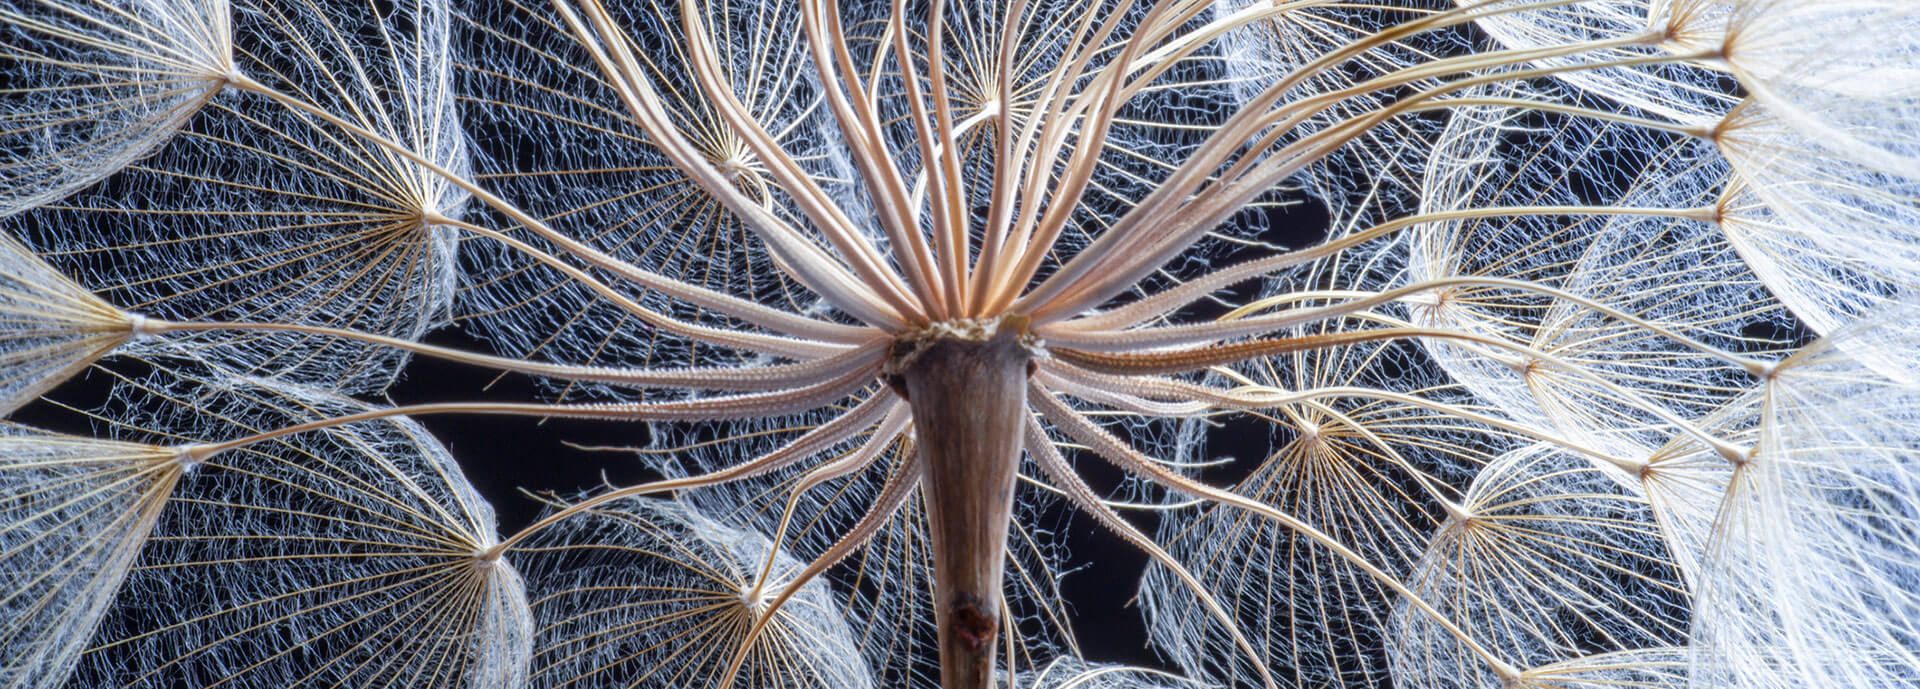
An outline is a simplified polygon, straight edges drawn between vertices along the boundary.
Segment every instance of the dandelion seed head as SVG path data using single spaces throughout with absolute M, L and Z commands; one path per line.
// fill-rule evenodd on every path
M 1422 0 L 1380 3 L 1212 1 L 306 0 L 31 0 L 0 13 L 0 356 L 0 499 L 0 684 L 15 686 L 905 687 L 1054 689 L 1327 686 L 1599 688 L 1704 686 L 1893 688 L 1920 676 L 1915 388 L 1916 162 L 1915 9 L 1897 0 Z M 635 464 L 640 483 L 548 487 L 504 471 L 474 483 L 450 451 L 487 442 L 429 434 L 441 415 L 597 421 L 625 440 L 551 456 Z M 1135 601 L 1160 669 L 1108 664 L 1103 613 L 1110 540 L 1146 562 Z M 404 375 L 425 360 L 538 380 L 534 400 L 422 401 Z M 531 497 L 548 508 L 528 524 L 497 524 L 495 507 Z M 483 495 L 477 485 L 518 485 L 524 496 Z

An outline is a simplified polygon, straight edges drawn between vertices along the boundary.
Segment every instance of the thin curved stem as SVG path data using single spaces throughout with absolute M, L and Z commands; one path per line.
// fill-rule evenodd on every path
M 1340 295 L 1363 295 L 1343 304 L 1305 308 L 1273 315 L 1196 324 L 1129 330 L 1121 332 L 1079 332 L 1062 327 L 1037 329 L 1052 345 L 1091 351 L 1117 351 L 1196 344 L 1261 334 L 1284 328 L 1351 315 L 1422 292 L 1453 286 L 1496 286 L 1534 293 L 1569 302 L 1669 339 L 1697 352 L 1737 366 L 1753 375 L 1763 377 L 1775 367 L 1774 363 L 1741 356 L 1707 344 L 1640 317 L 1577 294 L 1527 281 L 1488 277 L 1460 276 L 1423 281 L 1380 292 L 1344 292 Z M 1288 294 L 1265 301 L 1280 302 L 1298 300 L 1299 294 Z M 1241 309 L 1254 308 L 1261 301 Z
M 443 219 L 443 223 L 501 243 L 565 274 L 644 322 L 683 336 L 777 355 L 802 357 L 826 355 L 830 349 L 810 342 L 785 338 L 770 338 L 752 333 L 726 331 L 684 322 L 648 309 L 583 271 L 523 241 L 492 229 L 459 220 Z M 748 302 L 739 314 L 719 310 L 749 323 L 798 338 L 833 344 L 854 344 L 872 337 L 876 330 L 810 319 Z
M 880 494 L 866 513 L 842 538 L 783 586 L 779 594 L 756 619 L 721 675 L 724 679 L 718 689 L 730 689 L 747 657 L 746 651 L 762 634 L 783 606 L 807 584 L 869 541 L 906 503 L 917 492 L 923 459 L 919 452 L 907 452 L 886 481 Z
M 846 35 L 837 18 L 843 16 L 832 0 L 806 0 L 800 3 L 802 24 L 810 52 L 821 70 L 824 95 L 845 137 L 851 159 L 867 184 L 877 219 L 891 241 L 907 257 L 901 263 L 907 279 L 924 295 L 934 293 L 930 286 L 942 280 L 938 263 L 920 233 L 915 218 L 918 204 L 903 184 L 902 176 L 887 142 L 888 138 L 874 107 L 875 95 L 863 91 L 859 72 L 847 47 Z M 893 26 L 889 23 L 880 41 L 892 41 Z M 847 95 L 848 90 L 868 97 L 854 98 Z M 869 86 L 878 89 L 877 74 Z M 876 71 L 884 60 L 874 60 Z
M 691 65 L 708 103 L 727 120 L 734 133 L 743 139 L 802 207 L 867 292 L 909 320 L 925 318 L 926 314 L 871 241 L 855 230 L 856 225 L 819 189 L 751 116 L 730 87 L 721 78 L 717 53 L 695 2 L 679 3 Z M 737 192 L 724 177 L 690 149 L 675 152 L 677 145 L 661 146 L 675 157 L 675 163 L 743 218 L 750 207 L 753 221 L 749 223 L 773 249 L 787 251 L 789 263 L 796 273 L 812 273 L 813 282 L 829 281 L 846 271 L 816 250 L 805 239 Z M 638 106 L 634 113 L 656 140 L 680 136 L 660 107 L 649 79 L 635 65 L 623 30 L 615 26 L 599 0 L 578 0 L 599 34 L 601 44 L 615 59 L 602 67 L 614 67 L 607 75 L 630 84 Z M 824 263 L 813 266 L 815 256 Z
M 461 414 L 551 417 L 619 421 L 711 421 L 753 419 L 809 411 L 845 397 L 872 382 L 880 367 L 870 365 L 804 388 L 673 402 L 570 404 L 472 402 L 432 403 L 376 409 L 298 424 L 226 441 L 190 445 L 182 449 L 185 459 L 197 462 L 218 453 L 294 434 L 359 422 L 404 416 L 438 414 Z M 878 395 L 891 396 L 883 390 Z
M 1059 349 L 1053 350 L 1055 356 L 1080 366 L 1107 373 L 1140 374 L 1184 372 L 1241 361 L 1273 353 L 1311 350 L 1360 342 L 1419 337 L 1429 337 L 1469 342 L 1520 354 L 1529 360 L 1544 363 L 1597 386 L 1635 408 L 1648 413 L 1698 439 L 1728 459 L 1745 457 L 1749 450 L 1721 439 L 1662 406 L 1649 403 L 1639 395 L 1583 367 L 1577 366 L 1557 356 L 1528 346 L 1489 336 L 1438 329 L 1413 327 L 1375 314 L 1380 321 L 1390 323 L 1390 328 L 1238 343 L 1194 350 L 1130 354 L 1097 354 Z
M 674 369 L 651 369 L 553 364 L 471 352 L 382 335 L 321 326 L 285 323 L 209 322 L 178 322 L 147 318 L 142 320 L 136 332 L 155 335 L 206 331 L 303 333 L 362 342 L 483 368 L 572 381 L 605 383 L 629 387 L 663 387 L 696 390 L 761 391 L 800 387 L 878 363 L 887 351 L 885 346 L 845 349 L 834 355 L 799 363 L 749 367 L 693 367 Z
M 1213 410 L 1213 406 L 1199 400 L 1182 400 L 1170 402 L 1156 401 L 1059 376 L 1052 371 L 1043 368 L 1034 374 L 1042 383 L 1076 397 L 1124 412 L 1164 418 L 1181 418 L 1197 416 Z
M 1366 387 L 1335 386 L 1296 390 L 1289 390 L 1259 384 L 1230 369 L 1214 369 L 1242 383 L 1243 387 L 1235 390 L 1223 390 L 1179 380 L 1110 375 L 1087 370 L 1059 362 L 1042 362 L 1042 370 L 1061 377 L 1111 389 L 1130 389 L 1139 394 L 1165 398 L 1203 401 L 1217 408 L 1245 411 L 1265 411 L 1297 404 L 1311 404 L 1320 400 L 1343 397 L 1386 401 L 1435 412 L 1566 449 L 1571 452 L 1594 459 L 1636 476 L 1650 463 L 1647 459 L 1611 455 L 1593 448 L 1591 444 L 1555 435 L 1502 418 L 1415 396 Z
M 1155 206 L 1143 201 L 1059 271 L 1014 303 L 1013 308 L 1033 314 L 1036 324 L 1060 320 L 1100 304 L 1183 250 L 1193 238 L 1223 221 L 1257 195 L 1387 121 L 1408 113 L 1453 106 L 1439 98 L 1467 88 L 1493 83 L 1524 80 L 1573 71 L 1686 61 L 1702 56 L 1693 54 L 1615 60 L 1517 70 L 1460 79 L 1421 91 L 1388 106 L 1338 123 L 1286 146 L 1267 157 L 1246 156 L 1204 189 L 1184 189 L 1185 195 L 1169 196 Z M 1277 138 L 1336 102 L 1299 112 L 1278 123 L 1262 141 L 1277 142 Z M 1537 50 L 1511 59 L 1516 63 L 1538 59 Z M 1642 36 L 1594 43 L 1599 44 L 1644 41 Z M 1156 195 L 1174 188 L 1171 180 L 1155 191 Z M 1255 143 L 1250 150 L 1264 150 L 1264 144 Z
M 1298 68 L 1253 98 L 1215 132 L 1190 157 L 1109 230 L 1048 279 L 1008 303 L 1013 310 L 1037 314 L 1064 291 L 1083 287 L 1079 283 L 1111 254 L 1128 254 L 1115 247 L 1128 241 L 1134 227 L 1173 224 L 1170 220 L 1196 198 L 1195 187 L 1211 178 L 1230 155 L 1244 146 L 1262 127 L 1245 123 L 1260 118 L 1284 95 L 1300 83 L 1370 49 L 1425 31 L 1440 29 L 1507 12 L 1569 4 L 1577 0 L 1554 0 L 1537 4 L 1492 6 L 1487 4 L 1458 7 L 1366 36 Z M 1320 3 L 1306 2 L 1250 8 L 1186 35 L 1186 40 L 1176 42 L 1135 81 L 1140 89 L 1176 61 L 1233 28 L 1269 16 Z M 1037 323 L 1068 317 L 1103 300 L 1105 296 L 1083 300 L 1091 303 L 1060 308 L 1061 315 L 1044 314 Z M 1149 43 L 1158 42 L 1159 35 L 1151 32 L 1134 40 Z M 1205 195 L 1217 195 L 1220 184 L 1210 185 Z M 1137 276 L 1112 283 L 1131 284 Z M 1210 229 L 1217 220 L 1204 223 Z
M 1175 575 L 1229 633 L 1234 643 L 1255 669 L 1265 687 L 1274 689 L 1276 684 L 1264 660 L 1246 637 L 1234 619 L 1186 567 L 1147 536 L 1115 512 L 1070 468 L 1037 421 L 1029 418 L 1026 428 L 1026 440 L 1029 456 L 1035 458 L 1047 476 L 1075 506 L 1093 516 L 1107 528 L 1136 548 L 1140 549 Z
M 1718 212 L 1714 207 L 1668 209 L 1594 206 L 1495 206 L 1422 213 L 1395 219 L 1313 246 L 1266 258 L 1252 260 L 1224 268 L 1113 310 L 1035 326 L 1039 332 L 1046 333 L 1080 330 L 1118 330 L 1133 327 L 1203 299 L 1210 293 L 1244 281 L 1264 276 L 1341 252 L 1410 226 L 1476 218 L 1573 215 L 1638 215 L 1685 218 L 1711 223 Z
M 772 541 L 775 547 L 769 551 L 760 573 L 748 598 L 757 598 L 769 581 L 779 549 L 784 542 L 800 497 L 820 484 L 864 470 L 882 455 L 884 450 L 901 435 L 911 417 L 896 407 L 889 411 L 871 436 L 855 451 L 840 459 L 819 466 L 800 478 L 789 490 L 789 499 Z
M 1318 543 L 1398 594 L 1412 606 L 1428 616 L 1490 667 L 1496 675 L 1509 682 L 1519 677 L 1521 672 L 1488 649 L 1397 579 L 1342 543 L 1292 515 L 1232 492 L 1203 484 L 1159 466 L 1123 442 L 1088 422 L 1056 399 L 1041 386 L 1033 384 L 1029 396 L 1042 415 L 1069 436 L 1091 448 L 1096 454 L 1126 472 L 1150 480 L 1166 489 L 1208 498 L 1218 503 L 1260 514 Z
M 716 485 L 766 474 L 803 460 L 870 427 L 874 420 L 893 411 L 901 401 L 891 393 L 883 389 L 832 421 L 817 427 L 777 449 L 752 460 L 703 475 L 658 481 L 618 489 L 572 504 L 524 528 L 492 547 L 495 554 L 510 548 L 529 537 L 580 512 L 620 499 Z

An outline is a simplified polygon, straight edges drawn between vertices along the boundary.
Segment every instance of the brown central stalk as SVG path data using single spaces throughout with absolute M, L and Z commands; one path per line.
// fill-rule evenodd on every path
M 1011 517 L 1013 489 L 1020 456 L 1020 433 L 1027 414 L 1025 395 L 1031 357 L 1020 341 L 1019 328 L 1003 321 L 997 333 L 987 337 L 944 337 L 919 341 L 911 352 L 896 360 L 895 387 L 908 396 L 924 470 L 921 480 L 929 518 L 943 689 L 992 689 L 995 653 L 1002 622 L 1000 614 L 1005 546 Z

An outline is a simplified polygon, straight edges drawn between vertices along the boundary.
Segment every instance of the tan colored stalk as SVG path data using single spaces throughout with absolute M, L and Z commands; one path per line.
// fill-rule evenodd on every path
M 943 337 L 919 342 L 905 341 L 896 353 L 893 383 L 912 407 L 922 468 L 921 487 L 927 507 L 943 689 L 991 689 L 994 685 L 995 653 L 1003 623 L 1001 616 L 1004 560 L 1021 449 L 1022 429 L 1029 415 L 1025 395 L 1031 359 L 1020 323 L 1005 322 L 982 338 Z
M 1395 231 L 1414 225 L 1475 218 L 1568 215 L 1642 215 L 1689 218 L 1711 223 L 1718 212 L 1713 206 L 1688 209 L 1620 208 L 1596 206 L 1499 206 L 1424 213 L 1399 218 L 1314 246 L 1271 257 L 1248 261 L 1221 269 L 1114 310 L 1043 326 L 1042 332 L 1085 330 L 1113 331 L 1132 327 L 1169 313 L 1204 298 L 1210 293 L 1240 282 L 1268 275 L 1352 248 Z
M 1197 233 L 1212 228 L 1272 185 L 1394 117 L 1428 107 L 1450 107 L 1435 99 L 1476 85 L 1512 81 L 1604 67 L 1691 61 L 1711 54 L 1669 55 L 1520 70 L 1457 80 L 1416 93 L 1392 105 L 1346 121 L 1284 147 L 1264 159 L 1242 158 L 1216 181 L 1211 174 L 1249 139 L 1258 139 L 1251 149 L 1262 150 L 1309 118 L 1348 97 L 1462 71 L 1531 62 L 1538 59 L 1658 40 L 1652 33 L 1550 48 L 1508 51 L 1441 60 L 1397 71 L 1348 88 L 1311 98 L 1267 113 L 1261 99 L 1278 97 L 1280 86 L 1297 82 L 1302 74 L 1332 66 L 1325 58 L 1297 71 L 1237 113 L 1170 177 L 1102 236 L 1055 274 L 1011 304 L 1013 309 L 1033 313 L 1040 322 L 1058 319 L 1093 307 L 1165 261 Z
M 803 412 L 837 401 L 868 385 L 878 367 L 870 365 L 809 386 L 774 392 L 757 393 L 672 402 L 568 404 L 473 402 L 433 403 L 381 408 L 288 426 L 228 441 L 192 446 L 189 451 L 195 460 L 233 449 L 299 433 L 365 421 L 406 416 L 438 414 L 463 414 L 548 417 L 628 421 L 710 421 L 744 419 Z
M 1640 317 L 1575 294 L 1531 282 L 1490 277 L 1463 276 L 1423 281 L 1385 291 L 1369 293 L 1357 292 L 1326 293 L 1325 296 L 1352 299 L 1344 303 L 1317 307 L 1293 309 L 1266 316 L 1219 321 L 1188 326 L 1170 326 L 1129 331 L 1126 350 L 1144 347 L 1192 345 L 1273 332 L 1288 327 L 1364 313 L 1368 309 L 1423 292 L 1450 286 L 1499 286 L 1542 295 L 1569 302 L 1669 339 L 1700 353 L 1740 367 L 1756 377 L 1763 377 L 1776 366 L 1772 363 L 1740 355 L 1706 344 Z M 1053 344 L 1078 349 L 1109 351 L 1114 340 L 1111 334 L 1055 328 L 1038 330 Z M 1301 293 L 1293 293 L 1257 302 L 1234 312 L 1238 316 L 1252 309 L 1319 296 Z M 1458 332 L 1431 336 L 1462 337 Z
M 595 382 L 634 387 L 663 387 L 739 391 L 758 391 L 797 387 L 877 363 L 883 353 L 879 347 L 847 349 L 833 355 L 799 363 L 752 367 L 695 367 L 668 369 L 651 369 L 555 364 L 471 352 L 370 333 L 320 326 L 289 323 L 213 322 L 177 322 L 141 317 L 132 328 L 135 334 L 160 334 L 215 331 L 300 333 L 368 343 L 477 367 L 571 381 Z

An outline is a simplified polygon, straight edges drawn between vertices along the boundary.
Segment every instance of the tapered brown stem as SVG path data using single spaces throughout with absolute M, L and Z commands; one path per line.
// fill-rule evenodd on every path
M 921 481 L 929 518 L 943 689 L 992 689 L 1000 620 L 1005 545 L 1011 516 L 1012 495 L 1019 459 L 1021 431 L 1027 415 L 1025 394 L 1030 358 L 1014 328 L 1007 328 L 985 340 L 943 338 L 925 341 L 900 358 L 894 384 L 910 402 L 923 469 Z

